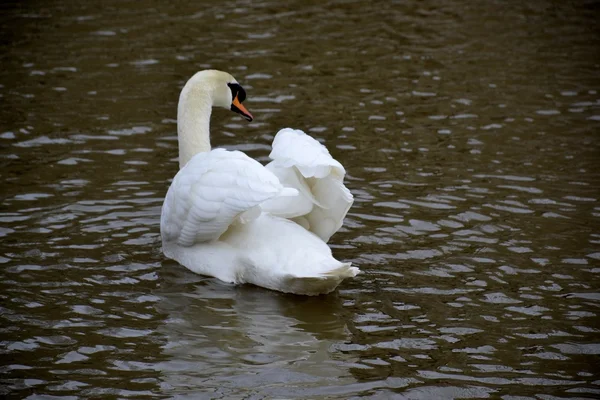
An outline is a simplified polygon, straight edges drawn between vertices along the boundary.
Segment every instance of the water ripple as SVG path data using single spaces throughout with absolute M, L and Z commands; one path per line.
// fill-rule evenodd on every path
M 67 1 L 35 9 L 29 4 L 3 5 L 6 65 L 0 73 L 2 164 L 0 306 L 1 327 L 0 396 L 33 399 L 62 398 L 315 398 L 436 399 L 475 398 L 529 399 L 592 398 L 600 393 L 598 324 L 600 243 L 596 131 L 600 112 L 593 7 L 577 4 L 545 6 L 528 2 L 508 8 L 499 3 L 427 2 L 417 4 L 326 1 L 283 8 L 273 2 L 231 3 L 77 3 Z M 365 272 L 328 297 L 300 298 L 244 286 L 235 288 L 191 273 L 161 256 L 159 230 L 161 202 L 177 167 L 176 109 L 178 92 L 189 75 L 200 68 L 229 69 L 248 91 L 247 105 L 257 118 L 250 125 L 225 110 L 215 109 L 211 123 L 212 145 L 243 151 L 265 163 L 274 134 L 283 126 L 299 127 L 317 137 L 346 168 L 355 203 L 331 247 L 338 258 L 354 262 Z

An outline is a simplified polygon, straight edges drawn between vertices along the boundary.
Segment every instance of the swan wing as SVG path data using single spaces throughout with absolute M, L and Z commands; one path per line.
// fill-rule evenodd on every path
M 281 196 L 291 196 L 297 194 L 297 191 L 284 188 L 275 175 L 259 163 L 241 152 L 217 149 L 195 155 L 175 176 L 164 201 L 161 216 L 161 233 L 163 242 L 176 244 L 185 247 L 204 242 L 216 241 L 234 222 L 245 223 L 260 216 L 259 205 L 264 201 Z
M 289 128 L 284 128 L 278 132 L 273 141 L 272 146 L 272 150 L 269 156 L 278 167 L 285 168 L 295 167 L 305 178 L 323 178 L 331 174 L 342 180 L 345 174 L 345 170 L 341 163 L 340 163 L 331 156 L 327 148 L 316 140 L 302 131 Z
M 264 210 L 281 217 L 293 219 L 326 241 L 342 226 L 344 218 L 353 202 L 353 197 L 351 193 L 343 184 L 345 170 L 341 163 L 332 157 L 326 147 L 310 136 L 299 130 L 286 128 L 279 131 L 273 141 L 270 157 L 273 161 L 267 165 L 267 169 L 273 172 L 284 186 L 298 190 L 299 196 L 292 198 L 279 198 L 267 202 L 261 206 Z

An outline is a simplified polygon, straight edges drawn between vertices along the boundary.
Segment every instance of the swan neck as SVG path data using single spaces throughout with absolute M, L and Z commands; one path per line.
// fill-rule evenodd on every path
M 207 152 L 211 150 L 210 137 L 210 120 L 213 103 L 212 95 L 211 91 L 206 88 L 197 86 L 189 87 L 186 85 L 182 91 L 179 99 L 177 125 L 178 131 L 179 161 L 180 169 L 183 168 L 192 157 L 201 152 Z

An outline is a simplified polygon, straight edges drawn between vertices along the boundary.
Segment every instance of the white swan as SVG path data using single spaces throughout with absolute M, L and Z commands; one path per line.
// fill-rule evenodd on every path
M 331 157 L 325 147 L 301 131 L 285 129 L 277 134 L 273 143 L 272 162 L 266 167 L 241 152 L 218 149 L 211 150 L 209 131 L 210 114 L 213 106 L 231 109 L 250 121 L 253 117 L 242 104 L 246 96 L 245 91 L 229 73 L 206 69 L 197 73 L 187 82 L 180 95 L 178 109 L 179 170 L 172 182 L 163 204 L 161 218 L 161 235 L 164 254 L 196 273 L 215 277 L 226 282 L 251 284 L 288 293 L 314 295 L 332 292 L 343 279 L 356 276 L 360 269 L 334 259 L 325 241 L 340 227 L 353 199 L 343 184 L 345 171 L 342 165 Z

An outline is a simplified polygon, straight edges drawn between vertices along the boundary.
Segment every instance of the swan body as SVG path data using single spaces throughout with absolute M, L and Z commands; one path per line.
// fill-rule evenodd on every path
M 273 141 L 272 162 L 265 167 L 242 152 L 210 148 L 209 127 L 210 114 L 213 106 L 229 108 L 251 121 L 252 116 L 241 103 L 245 97 L 244 90 L 231 75 L 220 71 L 200 71 L 190 79 L 181 92 L 178 108 L 178 132 L 180 169 L 171 183 L 163 204 L 161 216 L 161 234 L 164 254 L 196 273 L 215 277 L 225 282 L 248 283 L 283 292 L 308 295 L 324 294 L 333 291 L 343 279 L 356 276 L 360 269 L 334 259 L 326 242 L 342 225 L 343 219 L 352 203 L 352 196 L 342 183 L 345 171 L 342 165 L 332 158 L 325 147 L 301 131 L 283 128 Z

